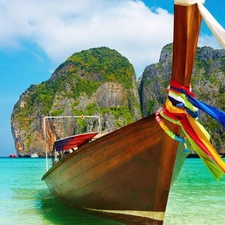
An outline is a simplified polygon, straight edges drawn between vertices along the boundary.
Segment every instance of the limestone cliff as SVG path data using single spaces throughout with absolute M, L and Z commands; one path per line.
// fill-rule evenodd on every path
M 101 47 L 79 52 L 74 54 L 58 67 L 49 80 L 45 81 L 38 85 L 31 85 L 20 97 L 19 101 L 15 105 L 11 117 L 11 126 L 17 152 L 18 155 L 29 155 L 36 151 L 39 155 L 43 155 L 46 147 L 51 150 L 53 142 L 57 139 L 77 133 L 89 131 L 96 131 L 100 125 L 102 133 L 112 131 L 122 126 L 141 118 L 139 98 L 135 74 L 134 69 L 127 59 L 114 50 L 105 47 Z M 62 119 L 60 120 L 52 118 L 45 120 L 45 125 L 47 141 L 47 146 L 45 145 L 44 134 L 44 122 L 43 118 L 47 116 L 62 116 L 64 115 L 69 116 L 73 115 L 78 116 L 84 115 L 89 116 L 98 116 L 102 119 L 99 125 L 98 120 L 93 118 L 89 119 L 86 116 L 83 120 L 75 119 Z
M 11 125 L 17 153 L 21 155 L 31 154 L 33 151 L 43 155 L 43 149 L 46 148 L 43 133 L 43 119 L 45 116 L 76 115 L 91 115 L 100 116 L 101 120 L 100 128 L 104 132 L 112 131 L 120 127 L 153 113 L 164 104 L 166 97 L 166 88 L 168 87 L 172 69 L 172 44 L 168 44 L 162 49 L 159 62 L 146 67 L 140 79 L 136 82 L 134 70 L 129 61 L 114 50 L 109 49 L 105 47 L 92 49 L 75 53 L 59 66 L 53 74 L 50 79 L 38 85 L 32 85 L 21 95 L 19 100 L 15 105 L 11 118 Z M 191 83 L 193 90 L 199 99 L 224 111 L 225 111 L 225 103 L 224 99 L 225 89 L 225 50 L 215 50 L 209 47 L 197 48 L 196 56 Z M 55 139 L 81 132 L 97 130 L 99 125 L 96 119 L 85 120 L 63 120 L 50 119 L 46 120 L 47 148 L 50 149 Z M 225 133 L 221 125 L 201 112 L 198 120 L 204 125 L 211 135 L 213 144 L 219 152 L 225 152 Z
M 225 50 L 215 50 L 210 47 L 203 47 L 197 49 L 196 57 L 191 82 L 192 88 L 197 97 L 201 100 L 225 112 L 225 103 L 224 99 L 225 93 Z M 162 50 L 159 63 L 147 66 L 139 82 L 139 88 L 141 107 L 143 117 L 153 113 L 162 106 L 166 98 L 166 89 L 168 86 L 172 71 L 172 44 L 167 44 Z M 211 135 L 213 144 L 219 152 L 225 152 L 225 131 L 220 124 L 219 124 L 202 112 L 200 112 L 199 121 L 204 125 Z

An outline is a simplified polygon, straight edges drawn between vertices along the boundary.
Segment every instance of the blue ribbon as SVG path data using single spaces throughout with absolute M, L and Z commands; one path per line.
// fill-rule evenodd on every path
M 180 92 L 180 93 L 184 93 L 188 98 L 188 99 L 193 105 L 194 106 L 203 111 L 209 115 L 222 125 L 225 129 L 225 113 L 222 111 L 203 102 L 199 100 L 198 100 L 187 93 L 185 90 L 176 88 L 174 87 L 169 87 L 171 88 Z

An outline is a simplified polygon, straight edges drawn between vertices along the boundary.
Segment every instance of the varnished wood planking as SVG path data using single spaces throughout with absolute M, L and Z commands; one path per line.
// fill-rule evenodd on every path
M 170 190 L 170 186 L 173 172 L 175 162 L 177 149 L 178 147 L 178 142 L 171 139 L 165 132 L 162 139 L 162 147 L 161 145 L 162 151 L 162 156 L 160 159 L 160 163 L 159 174 L 160 174 L 157 178 L 156 185 L 157 191 L 156 195 L 155 209 L 159 211 L 164 209 L 164 204 L 166 204 L 168 199 L 168 195 Z
M 109 170 L 114 168 L 114 167 L 119 165 L 122 164 L 134 156 L 131 154 L 141 154 L 138 152 L 145 151 L 146 147 L 146 145 L 150 146 L 152 145 L 156 145 L 153 143 L 160 141 L 162 133 L 162 129 L 153 129 L 159 131 L 159 135 L 156 136 L 154 135 L 150 137 L 153 139 L 149 139 L 146 134 L 146 136 L 143 141 L 141 146 L 139 141 L 138 139 L 135 146 L 133 141 L 135 138 L 128 140 L 133 144 L 131 145 L 130 146 L 128 142 L 127 145 L 123 146 L 123 150 L 122 148 L 121 151 L 120 155 L 118 155 L 118 159 L 112 157 L 108 159 L 110 161 L 102 162 L 103 161 L 98 162 L 97 167 L 93 169 L 93 162 L 88 161 L 88 157 L 86 161 L 88 163 L 86 164 L 81 163 L 80 165 L 73 164 L 76 169 L 77 168 L 82 171 L 83 168 L 91 174 L 88 176 L 93 178 L 91 179 L 96 179 L 102 174 L 97 171 L 104 171 L 105 174 L 107 171 L 107 165 L 109 168 Z M 57 185 L 57 178 L 61 177 L 57 172 L 54 177 L 51 176 L 55 173 L 52 173 L 50 178 L 54 180 L 53 184 L 59 188 L 61 187 Z M 64 177 L 70 177 L 70 180 L 71 179 L 69 171 L 64 171 Z M 80 188 L 82 188 L 82 184 L 80 187 L 78 180 L 79 182 L 79 178 L 77 176 L 76 182 Z M 88 165 L 92 166 L 90 167 L 91 171 L 88 171 Z M 140 134 L 143 138 L 143 133 L 136 135 L 138 137 Z M 88 179 L 85 179 L 84 183 L 88 181 Z M 59 182 L 61 183 L 61 180 L 59 178 Z M 151 126 L 152 129 L 155 126 Z M 154 160 L 154 157 L 152 157 L 152 160 Z M 64 185 L 65 183 L 66 182 L 62 182 Z M 148 133 L 149 130 L 147 130 L 147 134 Z M 112 150 L 108 150 L 109 152 Z M 95 173 L 92 171 L 96 171 Z M 76 172 L 75 175 L 76 177 Z
M 101 176 L 97 179 L 93 179 L 92 182 L 87 182 L 85 186 L 72 194 L 76 195 L 75 198 L 80 199 L 79 204 L 96 208 L 104 208 L 113 207 L 115 201 L 117 201 L 117 207 L 123 207 L 124 209 L 128 206 L 136 210 L 140 205 L 136 202 L 131 203 L 132 199 L 128 202 L 124 197 L 130 194 L 131 191 L 136 189 L 142 190 L 148 184 L 148 198 L 145 199 L 149 202 L 151 197 L 149 194 L 153 188 L 155 190 L 154 176 L 157 176 L 157 173 L 151 174 L 156 171 L 159 164 L 159 158 L 153 156 L 150 148 L 148 153 L 147 150 L 141 154 L 137 155 L 130 160 L 114 168 Z M 147 180 L 145 184 L 138 182 L 138 178 L 139 179 L 146 176 L 151 178 Z M 148 206 L 145 204 L 141 204 L 142 209 Z M 148 169 L 146 173 L 142 174 L 143 170 Z M 135 197 L 135 194 L 140 195 L 141 193 L 138 194 L 134 192 L 132 197 Z M 117 197 L 112 197 L 114 193 Z M 150 182 L 153 184 L 150 187 Z M 108 207 L 105 205 L 109 203 Z M 104 200 L 105 204 L 102 204 Z M 85 180 L 86 176 L 83 177 Z M 138 198 L 139 202 L 141 200 Z M 151 157 L 148 155 L 151 154 Z M 95 206 L 92 204 L 96 204 Z

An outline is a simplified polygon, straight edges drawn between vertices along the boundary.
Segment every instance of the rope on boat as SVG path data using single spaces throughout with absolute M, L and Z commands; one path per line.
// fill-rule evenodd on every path
M 163 121 L 160 117 L 160 112 L 158 111 L 154 114 L 156 114 L 155 120 L 156 118 L 156 120 L 164 131 L 165 131 L 166 134 L 176 141 L 180 142 L 184 144 L 184 152 L 188 152 L 186 153 L 190 152 L 190 150 L 187 146 L 187 140 L 186 136 L 183 137 L 175 135 L 170 129 L 169 131 L 169 128 L 165 125 Z

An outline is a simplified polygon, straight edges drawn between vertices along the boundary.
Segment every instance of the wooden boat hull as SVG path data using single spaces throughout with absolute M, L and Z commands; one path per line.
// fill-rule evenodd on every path
M 155 120 L 154 114 L 131 124 L 98 139 L 83 146 L 76 151 L 63 159 L 49 170 L 43 177 L 50 190 L 55 197 L 67 205 L 93 213 L 105 216 L 132 224 L 135 220 L 135 224 L 162 224 L 166 207 L 176 155 L 178 143 L 166 135 Z M 178 167 L 176 173 L 181 169 Z
M 166 208 L 170 187 L 181 168 L 183 164 L 185 156 L 182 150 L 183 146 L 168 136 L 161 128 L 155 120 L 155 116 L 153 115 L 135 122 L 96 140 L 80 147 L 77 151 L 72 153 L 51 168 L 43 177 L 49 188 L 55 197 L 64 203 L 72 207 L 121 221 L 127 224 L 140 224 L 162 225 Z M 196 4 L 187 7 L 175 5 L 174 28 L 174 40 L 172 70 L 172 78 L 186 87 L 189 87 L 197 44 L 201 20 Z M 180 127 L 167 121 L 164 122 L 170 130 L 178 136 L 180 133 Z

